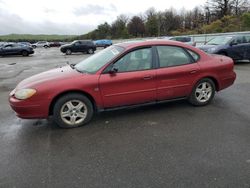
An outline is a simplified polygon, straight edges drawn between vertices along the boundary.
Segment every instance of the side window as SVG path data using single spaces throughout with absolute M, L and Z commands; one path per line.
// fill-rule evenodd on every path
M 10 45 L 6 45 L 5 47 L 6 49 L 10 49 L 14 46 Z
M 159 57 L 159 63 L 161 68 L 165 67 L 169 67 L 183 65 L 192 63 L 192 61 L 188 54 L 181 48 L 180 47 L 170 46 L 157 46 L 157 49 Z
M 236 37 L 233 41 L 235 43 L 239 44 L 243 43 L 243 37 L 241 36 Z
M 190 50 L 187 50 L 191 56 L 192 56 L 195 61 L 195 62 L 199 60 L 200 56 L 196 53 Z
M 152 68 L 152 52 L 151 48 L 143 48 L 145 49 L 140 49 L 130 52 L 117 61 L 114 65 L 114 67 L 118 69 L 118 72 L 129 72 L 134 71 L 147 70 Z
M 80 41 L 76 42 L 75 45 L 78 45 L 76 46 L 81 45 L 81 42 Z
M 245 37 L 246 43 L 250 43 L 250 35 L 246 35 Z

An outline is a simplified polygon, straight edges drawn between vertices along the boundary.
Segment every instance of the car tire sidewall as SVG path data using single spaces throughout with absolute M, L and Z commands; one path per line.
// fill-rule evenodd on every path
M 188 99 L 188 100 L 192 105 L 197 106 L 203 106 L 208 104 L 213 100 L 215 93 L 216 89 L 215 84 L 212 80 L 208 78 L 204 78 L 197 82 L 193 88 L 192 92 Z M 195 95 L 196 89 L 201 83 L 204 83 L 202 82 L 207 82 L 211 85 L 212 89 L 212 94 L 208 101 L 204 102 L 202 102 L 198 101 Z
M 90 48 L 91 49 L 88 49 L 87 53 L 89 54 L 93 54 L 94 52 L 94 50 Z
M 94 110 L 92 102 L 85 96 L 84 95 L 75 93 L 76 94 L 68 94 L 61 97 L 57 100 L 54 106 L 53 111 L 53 118 L 55 122 L 56 122 L 59 127 L 64 128 L 74 128 L 82 126 L 86 124 L 92 119 L 94 112 Z M 69 125 L 62 120 L 60 113 L 62 106 L 67 102 L 71 100 L 77 100 L 81 101 L 86 105 L 87 109 L 87 115 L 83 122 L 79 124 L 72 126 L 73 125 Z
M 71 55 L 72 53 L 73 52 L 69 49 L 67 49 L 65 53 L 67 54 L 65 55 Z
M 30 54 L 25 50 L 24 51 L 23 50 L 21 54 L 23 55 L 21 56 L 28 56 Z

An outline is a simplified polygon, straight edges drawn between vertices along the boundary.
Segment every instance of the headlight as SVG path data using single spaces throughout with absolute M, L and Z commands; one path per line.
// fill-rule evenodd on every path
M 212 53 L 216 51 L 216 47 L 211 47 L 213 48 L 209 48 L 207 51 L 208 53 Z
M 28 99 L 29 98 L 33 96 L 36 92 L 36 90 L 34 89 L 21 89 L 16 91 L 14 96 L 16 96 L 14 97 L 20 100 Z

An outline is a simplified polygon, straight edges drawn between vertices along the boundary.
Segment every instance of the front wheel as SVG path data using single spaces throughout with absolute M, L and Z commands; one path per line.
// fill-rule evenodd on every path
M 82 126 L 89 122 L 92 119 L 94 111 L 93 110 L 93 106 L 91 102 L 86 96 L 79 94 L 68 94 L 58 99 L 58 100 L 55 104 L 53 111 L 53 118 L 58 125 L 63 128 L 73 128 Z
M 69 49 L 66 50 L 66 55 L 69 55 L 73 52 Z
M 91 48 L 89 49 L 88 49 L 87 53 L 89 54 L 93 54 L 94 52 L 95 51 Z
M 209 78 L 205 78 L 201 80 L 200 80 L 194 87 L 192 92 L 188 100 L 193 105 L 198 106 L 202 106 L 206 105 L 211 102 L 215 94 L 215 86 L 214 82 L 210 79 Z

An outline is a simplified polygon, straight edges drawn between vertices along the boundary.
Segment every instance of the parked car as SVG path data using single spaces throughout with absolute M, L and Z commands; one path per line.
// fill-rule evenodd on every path
M 29 55 L 34 53 L 34 52 L 33 48 L 22 44 L 14 43 L 12 44 L 6 44 L 0 47 L 0 55 L 3 56 L 12 55 L 16 55 L 29 56 Z
M 95 47 L 104 47 L 105 48 L 112 45 L 112 40 L 104 39 L 100 40 L 93 41 L 95 42 L 93 43 L 97 46 Z
M 206 105 L 211 102 L 216 92 L 228 87 L 234 83 L 236 76 L 232 59 L 224 56 L 216 55 L 212 56 L 192 46 L 172 41 L 154 40 L 148 41 L 125 43 L 113 45 L 90 57 L 77 64 L 54 69 L 31 77 L 24 80 L 10 93 L 9 100 L 11 106 L 18 116 L 22 118 L 46 118 L 51 115 L 57 124 L 61 127 L 69 128 L 81 126 L 85 124 L 91 120 L 94 112 L 140 105 L 180 99 L 186 99 L 192 104 L 196 106 L 201 106 Z
M 69 44 L 64 44 L 66 45 L 61 46 L 60 50 L 61 52 L 67 54 L 65 55 L 69 55 L 73 52 L 85 52 L 89 54 L 93 54 L 96 50 L 96 47 L 94 43 L 92 42 L 94 41 L 86 40 L 76 40 Z
M 184 36 L 179 36 L 175 37 L 171 37 L 167 39 L 170 40 L 182 42 L 188 44 L 192 46 L 196 46 L 196 42 L 194 41 L 192 37 Z
M 51 46 L 50 45 L 49 42 L 45 41 L 39 41 L 36 43 L 32 44 L 33 49 L 34 48 L 41 47 L 47 48 Z
M 18 42 L 18 44 L 26 45 L 27 46 L 32 47 L 32 44 L 29 42 Z
M 49 45 L 51 47 L 59 47 L 63 44 L 60 42 L 50 42 Z
M 204 45 L 199 47 L 199 48 L 208 53 L 215 54 L 219 54 L 224 55 L 230 57 L 235 61 L 242 60 L 250 60 L 250 36 L 249 34 L 247 35 L 239 35 L 223 36 L 219 36 L 214 38 L 209 41 Z

